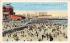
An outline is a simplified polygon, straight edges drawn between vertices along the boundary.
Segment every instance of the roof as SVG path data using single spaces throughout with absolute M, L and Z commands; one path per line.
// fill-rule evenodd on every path
M 13 21 L 14 20 L 20 19 L 18 20 L 22 19 L 25 19 L 25 16 L 24 18 L 21 16 L 13 15 L 9 15 Z

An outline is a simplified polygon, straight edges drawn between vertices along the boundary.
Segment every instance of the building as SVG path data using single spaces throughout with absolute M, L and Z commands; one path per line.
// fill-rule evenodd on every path
M 16 15 L 15 14 L 13 7 L 9 4 L 5 4 L 7 5 L 3 5 L 3 20 L 18 20 L 25 19 L 25 17 L 24 16 L 20 16 Z

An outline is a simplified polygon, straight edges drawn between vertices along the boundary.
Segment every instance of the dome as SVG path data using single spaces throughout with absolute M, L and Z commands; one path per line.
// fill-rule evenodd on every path
M 12 8 L 13 10 L 13 7 L 9 4 L 4 5 L 5 8 Z

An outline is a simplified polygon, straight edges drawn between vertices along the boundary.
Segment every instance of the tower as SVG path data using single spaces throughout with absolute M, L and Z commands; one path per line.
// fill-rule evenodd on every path
M 6 4 L 4 5 L 3 6 L 3 19 L 5 20 L 10 19 L 9 16 L 9 15 L 13 15 L 14 13 L 13 8 L 10 4 Z

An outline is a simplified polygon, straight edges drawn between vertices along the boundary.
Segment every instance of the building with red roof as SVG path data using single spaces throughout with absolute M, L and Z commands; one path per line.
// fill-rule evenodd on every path
M 7 20 L 17 20 L 26 19 L 24 18 L 26 17 L 22 16 L 15 15 L 15 13 L 12 6 L 9 4 L 7 4 L 3 6 L 3 19 L 5 20 L 9 19 Z

